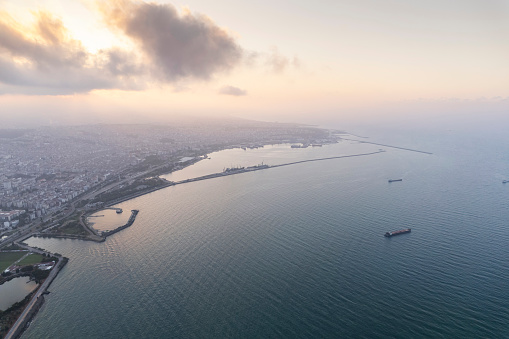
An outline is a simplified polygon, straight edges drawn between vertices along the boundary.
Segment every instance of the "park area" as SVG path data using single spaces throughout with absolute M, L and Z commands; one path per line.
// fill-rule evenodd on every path
M 10 266 L 20 260 L 16 265 L 22 266 L 29 265 L 33 265 L 41 262 L 45 258 L 41 255 L 32 253 L 30 255 L 28 251 L 18 251 L 14 252 L 0 252 L 0 272 L 2 272 Z M 21 260 L 19 259 L 24 258 Z
M 4 272 L 3 271 L 14 263 L 28 253 L 28 251 L 18 251 L 14 252 L 0 252 L 0 272 Z

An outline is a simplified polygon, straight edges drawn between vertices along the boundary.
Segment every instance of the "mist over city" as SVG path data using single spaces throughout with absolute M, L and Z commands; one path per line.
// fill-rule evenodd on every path
M 508 279 L 509 208 L 506 203 L 509 186 L 508 126 L 509 122 L 509 4 L 503 0 L 406 2 L 387 0 L 288 1 L 120 0 L 0 0 L 0 338 L 184 338 L 265 337 L 402 338 L 417 337 L 508 338 L 509 299 L 505 285 Z

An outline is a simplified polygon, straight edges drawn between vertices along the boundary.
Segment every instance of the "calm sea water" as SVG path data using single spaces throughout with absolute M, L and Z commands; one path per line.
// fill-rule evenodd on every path
M 4 311 L 6 310 L 15 303 L 22 300 L 31 292 L 38 286 L 34 281 L 30 281 L 30 277 L 18 277 L 20 278 L 15 278 L 1 285 L 0 290 L 0 311 Z
M 30 239 L 29 244 L 64 254 L 72 259 L 52 285 L 47 301 L 24 336 L 30 338 L 177 338 L 204 337 L 269 338 L 276 337 L 415 338 L 419 337 L 492 338 L 509 337 L 509 231 L 508 184 L 502 185 L 502 179 L 509 179 L 509 154 L 500 151 L 504 135 L 493 139 L 451 131 L 420 136 L 413 134 L 381 133 L 370 140 L 434 152 L 429 155 L 346 141 L 320 148 L 294 149 L 280 145 L 250 151 L 232 150 L 211 154 L 211 158 L 168 178 L 178 180 L 237 165 L 274 164 L 297 160 L 369 152 L 384 148 L 387 152 L 370 156 L 300 164 L 181 185 L 152 193 L 118 205 L 126 211 L 139 208 L 140 212 L 133 226 L 99 244 L 74 240 Z M 388 239 L 383 237 L 384 232 L 412 227 L 412 233 Z M 387 183 L 391 178 L 402 178 L 403 182 Z
M 132 213 L 128 210 L 123 212 L 119 214 L 114 210 L 106 209 L 108 210 L 102 210 L 92 214 L 87 220 L 88 224 L 94 228 L 100 231 L 105 231 L 112 230 L 118 227 L 125 225 Z

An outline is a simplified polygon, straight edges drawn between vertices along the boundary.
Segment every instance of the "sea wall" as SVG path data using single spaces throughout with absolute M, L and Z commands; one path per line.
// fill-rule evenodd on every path
M 60 257 L 58 262 L 48 277 L 34 295 L 32 299 L 11 329 L 5 337 L 5 339 L 10 339 L 19 338 L 29 325 L 43 304 L 45 300 L 43 295 L 47 293 L 48 288 L 59 273 L 68 262 L 68 258 L 64 257 Z
M 44 303 L 45 299 L 43 294 L 41 294 L 37 299 L 31 306 L 29 311 L 27 312 L 25 316 L 24 323 L 17 327 L 15 331 L 11 333 L 10 331 L 5 338 L 6 339 L 11 338 L 15 339 L 16 338 L 20 338 L 23 332 L 28 328 L 29 324 L 34 318 Z
M 125 225 L 119 227 L 113 230 L 102 232 L 102 235 L 104 238 L 109 236 L 122 230 L 131 226 L 134 222 L 138 213 L 139 213 L 139 210 L 132 210 L 131 213 L 131 215 L 128 221 Z

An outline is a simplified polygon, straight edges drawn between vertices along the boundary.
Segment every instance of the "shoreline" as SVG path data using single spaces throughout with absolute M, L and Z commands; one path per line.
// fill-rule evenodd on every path
M 52 234 L 40 232 L 21 235 L 11 241 L 28 248 L 32 248 L 22 242 L 32 237 L 43 237 L 63 239 L 69 239 L 100 242 L 104 242 L 107 237 L 123 230 L 129 227 L 134 223 L 139 210 L 132 210 L 132 214 L 129 220 L 126 224 L 104 234 L 98 235 L 98 231 L 94 229 L 86 222 L 86 217 L 91 214 L 119 203 L 133 199 L 168 187 L 199 180 L 203 180 L 215 177 L 225 176 L 242 173 L 254 170 L 238 171 L 234 171 L 230 173 L 218 173 L 188 180 L 184 180 L 177 182 L 172 182 L 160 177 L 174 172 L 176 170 L 164 171 L 168 164 L 157 167 L 138 175 L 143 178 L 154 177 L 161 179 L 164 183 L 160 185 L 129 194 L 121 196 L 113 200 L 105 202 L 101 208 L 86 212 L 82 210 L 79 220 L 83 228 L 91 234 L 87 235 L 63 234 Z M 30 325 L 45 301 L 44 295 L 49 294 L 48 289 L 56 277 L 65 266 L 69 260 L 68 258 L 58 255 L 59 261 L 51 271 L 49 275 L 39 287 L 34 291 L 32 296 L 4 338 L 19 338 Z M 213 153 L 231 149 L 241 148 L 245 150 L 245 146 L 237 144 L 238 145 L 225 145 L 221 147 L 214 148 L 179 165 L 183 166 L 177 169 L 178 171 L 195 164 L 202 160 L 208 159 L 208 153 Z M 303 141 L 291 140 L 282 142 L 274 141 L 267 141 L 258 143 L 254 146 L 246 146 L 249 148 L 262 148 L 269 145 L 296 143 L 303 143 Z M 80 195 L 72 202 L 72 206 L 87 198 L 91 192 L 85 192 Z M 65 217 L 59 220 L 65 222 L 71 214 L 69 214 Z M 254 169 L 255 170 L 270 168 L 267 167 Z M 39 249 L 36 252 L 43 250 Z
M 96 240 L 88 238 L 81 238 L 78 236 L 69 237 L 64 235 L 58 236 L 58 238 L 68 238 L 101 242 L 105 241 L 107 237 L 124 229 L 132 225 L 134 220 L 130 223 L 131 218 L 126 225 L 120 226 L 113 230 L 101 233 L 101 235 L 98 234 L 99 230 L 93 229 L 93 225 L 89 225 L 87 219 L 92 214 L 101 211 L 119 203 L 133 199 L 168 187 L 175 186 L 187 183 L 199 181 L 245 173 L 268 169 L 305 163 L 338 159 L 373 155 L 386 152 L 380 149 L 379 151 L 349 155 L 304 160 L 270 166 L 268 165 L 244 168 L 227 172 L 214 173 L 194 178 L 187 179 L 176 182 L 170 182 L 161 186 L 149 189 L 149 190 L 138 192 L 116 199 L 112 202 L 108 202 L 102 208 L 91 211 L 84 214 L 81 217 L 86 227 L 90 229 L 93 233 L 102 238 L 101 240 Z M 133 214 L 136 211 L 135 218 L 139 210 L 131 210 Z M 57 238 L 57 236 L 47 236 L 49 237 L 53 237 Z
M 45 300 L 44 295 L 49 293 L 48 289 L 56 277 L 69 261 L 67 257 L 60 256 L 58 262 L 44 281 L 33 293 L 34 293 L 27 305 L 17 319 L 4 338 L 5 339 L 12 339 L 19 338 L 28 327 L 30 322 L 34 319 Z
M 176 182 L 168 182 L 163 185 L 120 197 L 112 201 L 105 202 L 107 203 L 101 208 L 81 214 L 80 219 L 88 229 L 98 237 L 98 239 L 94 239 L 87 236 L 69 235 L 49 235 L 40 233 L 33 235 L 28 235 L 20 241 L 24 241 L 32 236 L 39 237 L 45 237 L 67 239 L 71 239 L 100 242 L 104 242 L 107 237 L 121 231 L 126 228 L 130 227 L 134 222 L 139 211 L 137 210 L 132 210 L 132 214 L 128 222 L 124 225 L 119 227 L 114 230 L 105 232 L 101 235 L 97 234 L 98 231 L 89 226 L 86 221 L 87 216 L 119 203 L 126 201 L 169 187 L 191 182 L 199 181 L 238 174 L 266 169 L 299 164 L 301 163 L 321 161 L 353 157 L 366 156 L 386 152 L 380 149 L 379 151 L 373 152 L 339 156 L 296 161 L 272 166 L 266 165 L 237 169 L 227 172 L 215 173 L 195 178 L 183 180 Z M 33 320 L 36 315 L 38 310 L 44 302 L 44 294 L 52 282 L 67 262 L 68 258 L 62 257 L 65 261 L 64 263 L 61 259 L 48 278 L 43 284 L 38 292 L 33 296 L 28 305 L 11 329 L 5 338 L 18 338 L 28 326 L 26 325 Z M 184 168 L 194 164 L 206 158 L 199 158 Z
M 131 215 L 127 223 L 112 230 L 106 231 L 99 231 L 92 228 L 92 226 L 87 224 L 86 219 L 87 217 L 85 213 L 81 217 L 84 223 L 89 230 L 94 233 L 95 237 L 67 234 L 50 234 L 40 233 L 32 235 L 33 237 L 40 238 L 70 239 L 98 242 L 104 242 L 108 236 L 112 235 L 122 230 L 131 226 L 134 222 L 139 211 L 140 210 L 132 210 Z M 98 232 L 102 232 L 99 235 Z M 29 239 L 26 238 L 22 240 Z

